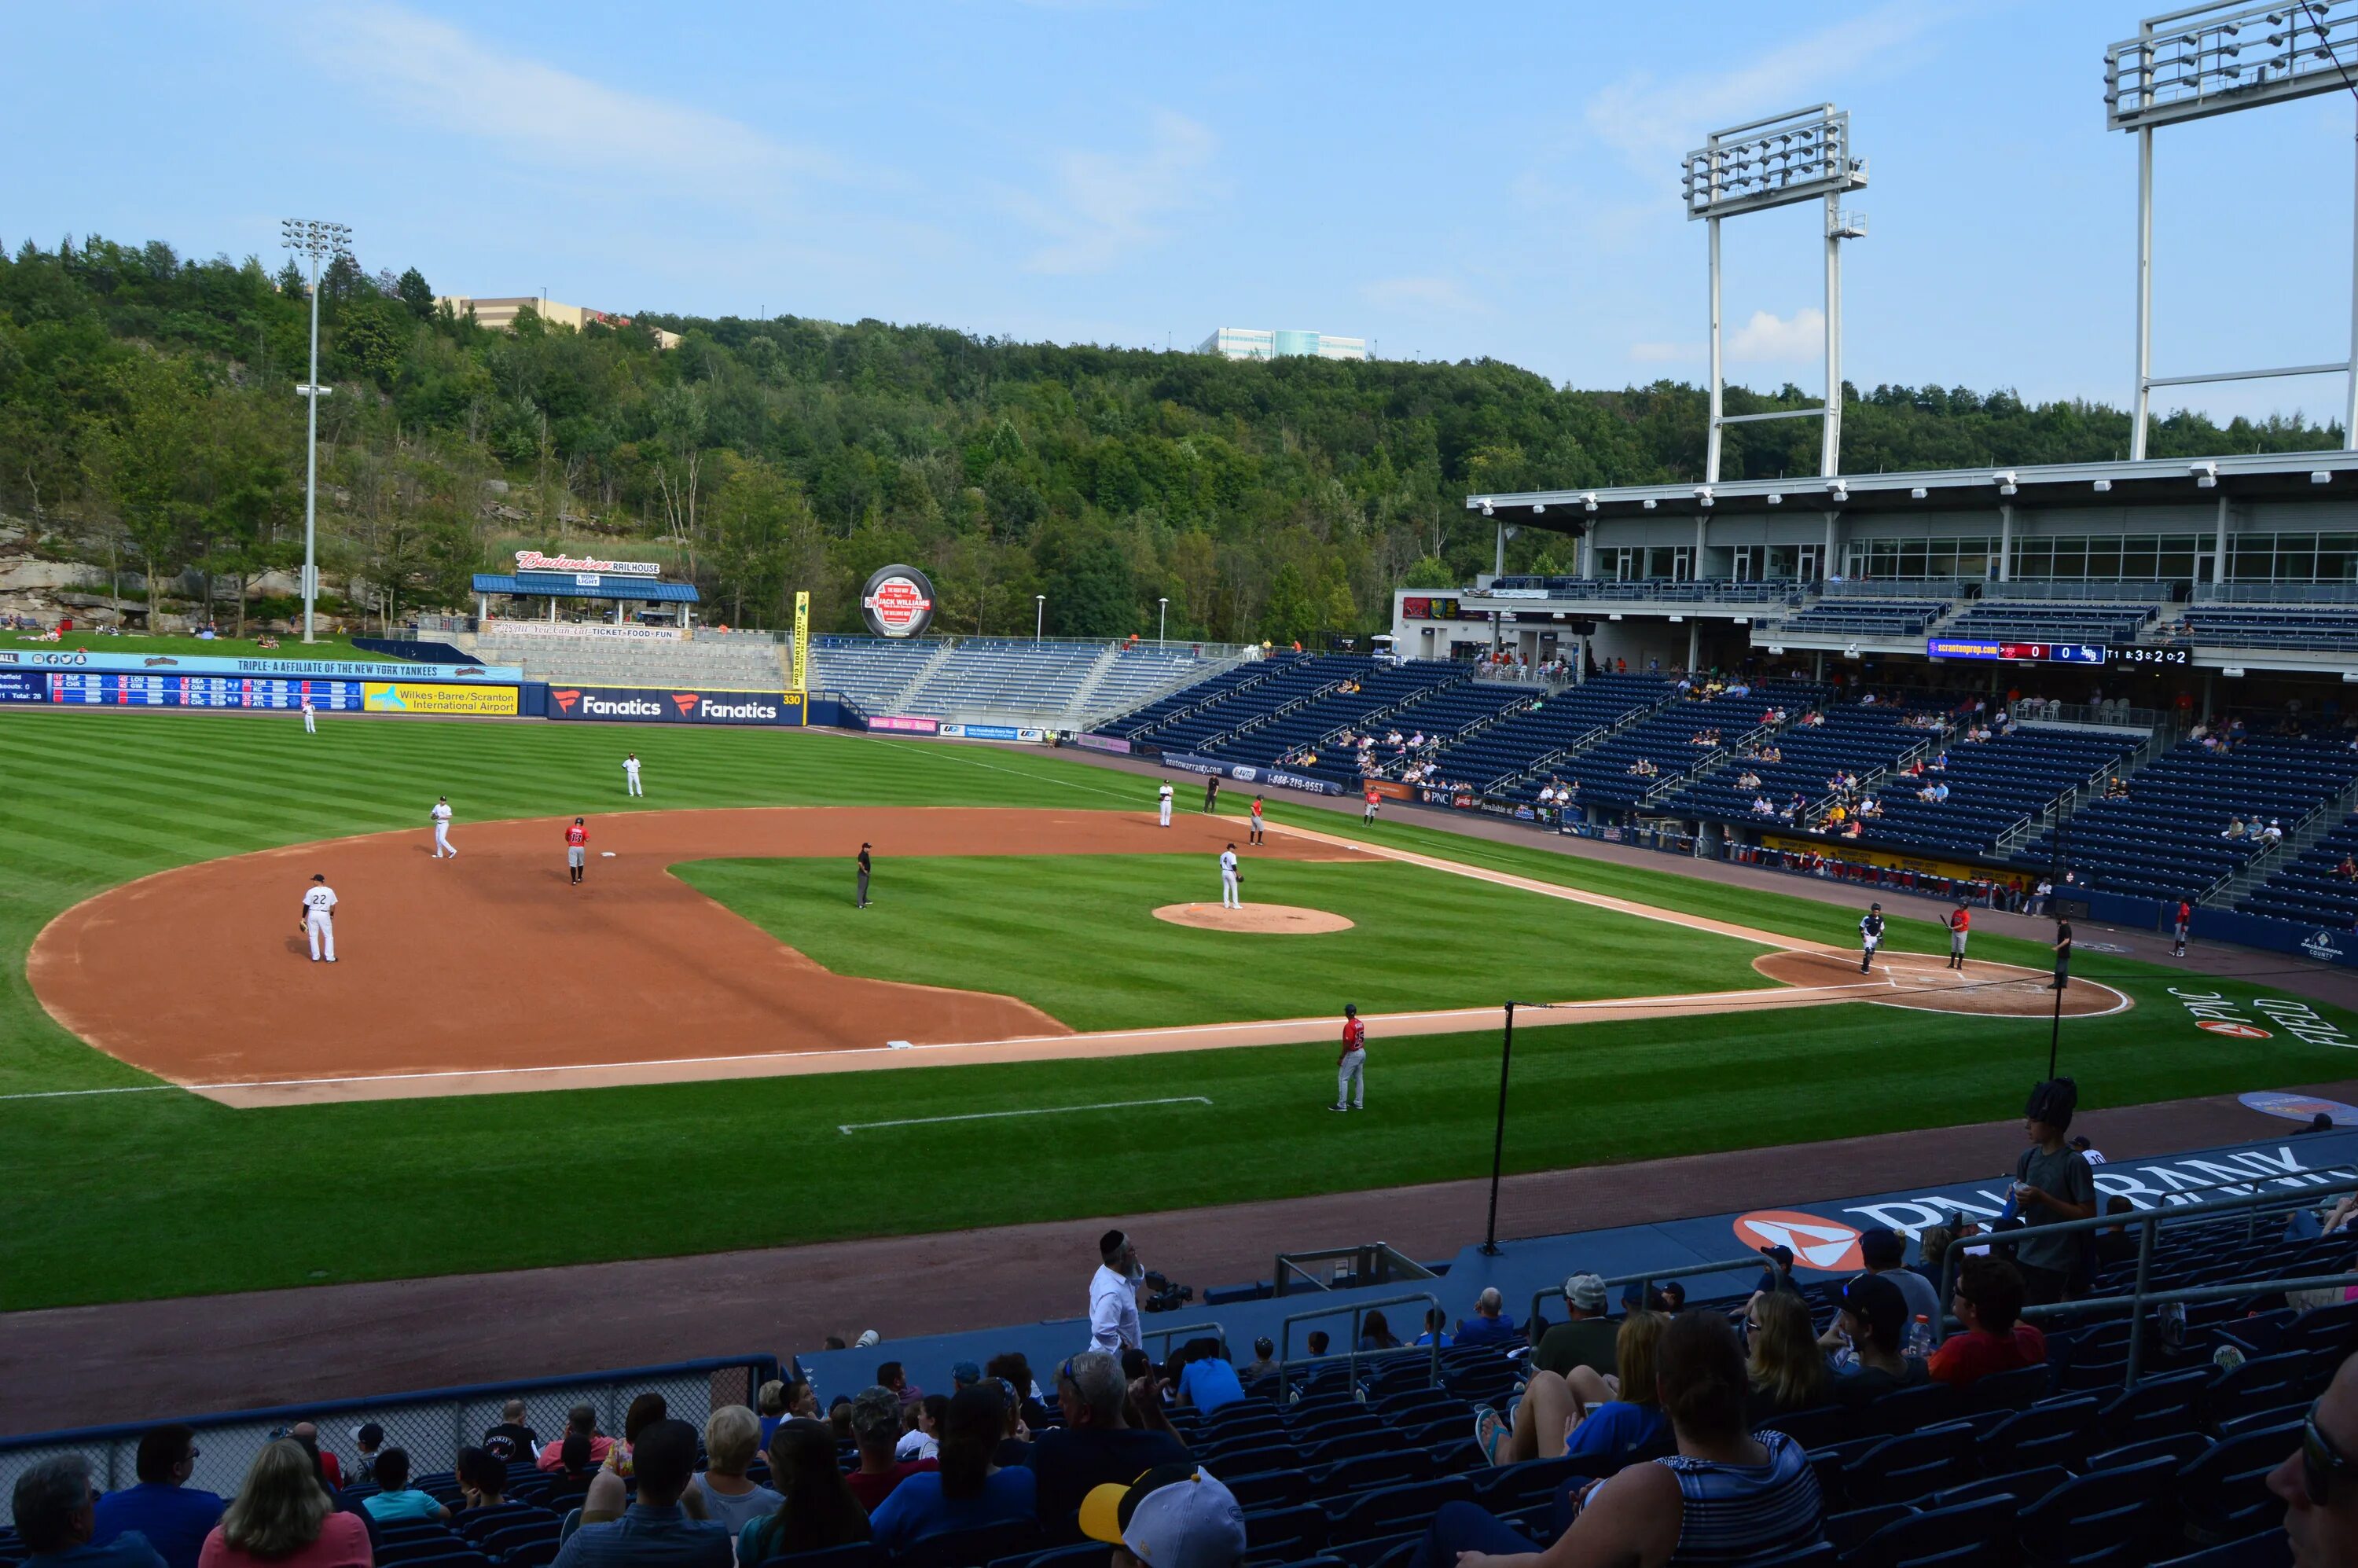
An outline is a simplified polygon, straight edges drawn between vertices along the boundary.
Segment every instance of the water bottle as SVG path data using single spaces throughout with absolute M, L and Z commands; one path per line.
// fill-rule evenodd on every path
M 1936 1348 L 1933 1331 L 1927 1314 L 1917 1314 L 1908 1330 L 1903 1347 L 1903 1356 L 1909 1361 L 1923 1361 L 1929 1358 Z

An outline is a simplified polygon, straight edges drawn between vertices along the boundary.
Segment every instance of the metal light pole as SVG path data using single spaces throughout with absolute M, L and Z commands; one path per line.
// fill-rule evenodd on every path
M 1513 1026 L 1517 1002 L 1509 999 L 1504 1005 L 1504 1032 L 1502 1039 L 1500 1084 L 1494 1139 L 1494 1160 L 1489 1189 L 1488 1217 L 1486 1227 L 1486 1238 L 1479 1249 L 1487 1256 L 1497 1256 L 1500 1250 L 1496 1238 L 1496 1219 L 1502 1165 Z
M 302 584 L 304 643 L 315 643 L 315 613 L 318 582 L 316 557 L 317 429 L 319 399 L 332 390 L 320 385 L 318 373 L 320 276 L 324 260 L 345 253 L 351 232 L 349 226 L 326 221 L 286 220 L 283 223 L 284 243 L 289 249 L 310 258 L 311 269 L 308 379 L 296 389 L 306 398 L 308 410 L 305 553 Z
M 1044 621 L 1044 595 L 1035 593 L 1035 644 L 1043 640 L 1043 634 Z
M 1158 617 L 1158 649 L 1164 644 L 1167 622 L 1167 611 L 1168 600 L 1166 596 L 1158 599 L 1159 612 Z

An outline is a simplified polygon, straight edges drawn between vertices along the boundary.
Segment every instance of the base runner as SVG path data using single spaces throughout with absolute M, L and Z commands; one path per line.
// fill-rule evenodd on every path
M 1358 1017 L 1356 1004 L 1346 1004 L 1338 1066 L 1338 1101 L 1328 1108 L 1335 1111 L 1364 1110 L 1364 1080 L 1366 1030 Z
M 1260 846 L 1264 844 L 1264 829 L 1263 801 L 1261 796 L 1256 795 L 1251 803 L 1249 823 L 1249 845 Z
M 1172 784 L 1166 781 L 1161 784 L 1158 793 L 1159 825 L 1166 829 L 1171 827 L 1174 798 L 1174 792 Z
M 572 825 L 566 829 L 567 860 L 570 881 L 577 885 L 583 881 L 586 864 L 586 845 L 589 838 L 583 817 L 577 817 Z
M 1870 972 L 1872 960 L 1884 936 L 1884 924 L 1879 903 L 1871 903 L 1870 912 L 1860 920 L 1859 928 L 1863 949 L 1860 973 L 1865 974 Z
M 328 884 L 323 874 L 315 874 L 301 900 L 301 915 L 303 927 L 308 939 L 311 962 L 320 962 L 324 947 L 324 962 L 337 962 L 333 934 L 332 913 L 338 903 L 337 895 Z
M 1223 908 L 1241 909 L 1240 885 L 1235 845 L 1231 841 L 1219 857 Z
M 1947 967 L 1960 971 L 1963 968 L 1971 919 L 1968 904 L 1961 900 L 1949 916 L 1947 922 L 1951 935 L 1951 952 Z

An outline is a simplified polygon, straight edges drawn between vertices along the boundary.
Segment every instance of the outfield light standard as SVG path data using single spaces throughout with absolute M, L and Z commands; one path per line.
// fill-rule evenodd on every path
M 1044 594 L 1035 594 L 1035 644 L 1042 641 L 1044 622 Z
M 1169 601 L 1167 597 L 1158 598 L 1158 648 L 1163 647 L 1165 640 L 1165 631 L 1167 624 L 1167 606 Z
M 301 586 L 303 603 L 303 643 L 315 643 L 315 611 L 318 584 L 316 556 L 317 428 L 319 399 L 332 390 L 320 384 L 318 372 L 320 279 L 323 262 L 331 257 L 347 254 L 351 230 L 346 224 L 317 220 L 287 220 L 283 222 L 283 240 L 287 248 L 310 259 L 309 366 L 308 381 L 296 388 L 307 401 L 308 421 L 304 568 Z

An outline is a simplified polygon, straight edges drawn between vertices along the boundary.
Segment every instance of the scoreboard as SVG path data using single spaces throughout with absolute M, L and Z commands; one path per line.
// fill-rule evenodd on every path
M 2134 644 L 2101 644 L 2080 643 L 2006 642 L 1934 638 L 1927 641 L 1928 657 L 1944 660 L 1972 660 L 2100 665 L 2114 663 L 2150 665 L 2190 665 L 2191 648 Z
M 50 670 L 40 674 L 47 686 L 47 700 L 55 704 L 269 709 L 298 709 L 307 697 L 317 710 L 361 712 L 363 706 L 363 683 L 358 680 L 162 675 Z

